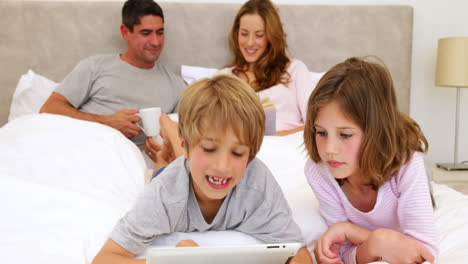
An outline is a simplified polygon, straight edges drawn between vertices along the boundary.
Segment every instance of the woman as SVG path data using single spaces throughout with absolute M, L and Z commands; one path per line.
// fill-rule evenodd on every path
M 290 59 L 286 54 L 287 45 L 286 38 L 279 15 L 275 6 L 268 0 L 248 0 L 240 9 L 235 18 L 230 35 L 230 47 L 234 57 L 234 62 L 218 72 L 218 74 L 226 73 L 235 75 L 246 82 L 256 91 L 260 98 L 269 98 L 274 104 L 276 111 L 276 119 L 272 120 L 277 135 L 285 135 L 303 130 L 305 119 L 308 99 L 315 85 L 305 64 L 297 59 Z M 174 157 L 182 156 L 182 150 L 177 130 L 177 125 L 166 116 L 162 115 L 160 119 L 162 134 L 166 142 L 161 155 L 161 147 L 151 140 L 146 140 L 145 149 L 156 162 L 158 160 L 157 151 L 161 161 L 161 156 L 172 157 L 167 161 L 172 161 Z M 272 126 L 268 123 L 269 117 L 267 112 L 267 128 Z M 159 163 L 157 168 L 162 167 Z
M 274 103 L 276 110 L 276 129 L 280 135 L 287 131 L 291 132 L 303 129 L 306 113 L 307 101 L 314 86 L 311 76 L 305 64 L 297 59 L 290 59 L 286 54 L 287 45 L 286 38 L 278 12 L 274 5 L 268 0 L 250 0 L 243 5 L 236 15 L 230 35 L 230 47 L 234 57 L 234 62 L 223 69 L 219 73 L 231 73 L 245 81 L 256 91 L 260 98 L 268 97 Z

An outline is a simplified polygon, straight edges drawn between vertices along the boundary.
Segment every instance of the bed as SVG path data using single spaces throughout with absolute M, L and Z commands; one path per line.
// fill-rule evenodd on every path
M 102 125 L 61 116 L 44 114 L 32 114 L 17 118 L 0 129 L 0 192 L 2 219 L 0 227 L 0 255 L 5 263 L 89 263 L 103 244 L 115 223 L 129 208 L 144 187 L 144 178 L 147 168 L 137 147 L 117 131 Z M 302 146 L 302 131 L 285 137 L 266 136 L 258 155 L 270 168 L 281 186 L 293 212 L 293 217 L 300 226 L 308 247 L 312 250 L 314 242 L 327 227 L 318 212 L 318 203 L 304 176 L 305 153 Z M 435 214 L 440 244 L 440 263 L 463 263 L 468 256 L 468 197 L 446 186 L 432 183 L 437 206 Z M 173 246 L 181 239 L 193 238 L 200 246 L 259 243 L 253 238 L 233 231 L 189 234 L 176 233 L 156 239 L 152 246 Z
M 76 64 L 80 59 L 94 54 L 122 51 L 125 46 L 119 34 L 121 2 L 90 2 L 22 1 L 0 0 L 0 10 L 8 10 L 0 18 L 4 30 L 0 31 L 0 94 L 0 191 L 2 221 L 0 227 L 0 256 L 4 263 L 89 263 L 103 244 L 116 221 L 128 210 L 144 187 L 148 169 L 138 148 L 117 131 L 105 126 L 55 115 L 37 114 L 37 110 L 53 88 Z M 290 55 L 305 62 L 312 74 L 320 73 L 350 56 L 378 55 L 387 64 L 395 80 L 400 107 L 405 112 L 409 112 L 412 24 L 413 12 L 410 6 L 362 6 L 280 5 L 279 9 L 288 37 Z M 199 66 L 204 71 L 219 68 L 228 63 L 227 32 L 240 4 L 175 3 L 161 2 L 166 18 L 166 43 L 161 60 L 177 72 L 181 72 L 181 66 Z M 258 155 L 272 170 L 292 208 L 294 217 L 300 226 L 308 247 L 312 249 L 314 242 L 326 228 L 317 210 L 318 203 L 306 181 L 303 171 L 306 156 L 302 146 L 302 134 L 300 132 L 284 137 L 266 137 Z M 435 215 L 440 243 L 440 263 L 461 263 L 468 258 L 468 197 L 445 186 L 432 183 L 436 205 Z M 201 245 L 244 243 L 259 243 L 254 239 L 234 231 L 183 234 L 177 233 L 157 239 L 153 246 L 173 246 L 182 238 L 192 238 Z

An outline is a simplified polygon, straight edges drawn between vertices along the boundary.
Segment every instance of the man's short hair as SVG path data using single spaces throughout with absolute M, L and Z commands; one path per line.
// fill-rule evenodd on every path
M 178 111 L 178 125 L 179 133 L 184 140 L 184 147 L 188 156 L 190 147 L 199 143 L 204 132 L 208 129 L 223 133 L 230 126 L 242 144 L 249 146 L 250 150 L 248 162 L 252 161 L 259 150 L 262 143 L 265 131 L 265 113 L 258 97 L 252 88 L 246 83 L 240 79 L 232 75 L 222 74 L 209 79 L 204 79 L 194 83 L 186 88 L 180 100 Z
M 149 15 L 157 16 L 161 17 L 164 23 L 164 17 L 162 9 L 155 1 L 151 0 L 127 0 L 124 5 L 122 9 L 122 23 L 133 33 L 133 26 L 140 24 L 140 19 L 142 16 Z

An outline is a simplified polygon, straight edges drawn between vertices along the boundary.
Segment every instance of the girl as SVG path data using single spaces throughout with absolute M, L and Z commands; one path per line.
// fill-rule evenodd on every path
M 317 242 L 314 252 L 319 263 L 365 263 L 381 260 L 393 263 L 421 263 L 425 261 L 433 262 L 438 252 L 432 206 L 422 153 L 427 151 L 428 143 L 416 122 L 398 110 L 395 92 L 390 74 L 384 66 L 357 58 L 351 58 L 335 66 L 324 75 L 317 85 L 308 102 L 307 117 L 304 133 L 304 143 L 310 158 L 305 166 L 305 174 L 320 203 L 320 212 L 330 227 Z
M 276 130 L 293 132 L 304 128 L 307 100 L 314 86 L 312 78 L 305 64 L 297 59 L 290 59 L 286 54 L 287 43 L 286 38 L 278 12 L 274 5 L 268 0 L 248 0 L 240 9 L 236 15 L 230 35 L 230 47 L 235 59 L 230 65 L 219 72 L 223 73 L 234 74 L 249 84 L 261 98 L 268 97 L 274 103 L 276 110 Z

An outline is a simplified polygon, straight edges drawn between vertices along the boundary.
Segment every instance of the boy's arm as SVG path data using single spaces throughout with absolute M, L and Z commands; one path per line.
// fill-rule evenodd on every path
M 309 263 L 313 263 L 311 256 L 309 252 L 306 247 L 302 247 L 297 253 L 291 260 L 289 263 L 290 264 Z
M 92 262 L 92 264 L 145 264 L 147 260 L 143 259 L 134 259 L 135 255 L 126 250 L 118 244 L 111 239 L 108 239 L 101 250 L 98 253 Z

